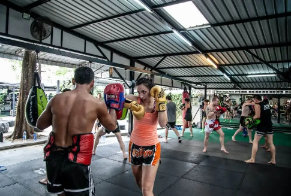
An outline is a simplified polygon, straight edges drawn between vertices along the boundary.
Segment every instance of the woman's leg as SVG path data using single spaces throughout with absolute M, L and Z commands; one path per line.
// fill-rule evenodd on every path
M 142 166 L 142 192 L 143 196 L 153 196 L 153 189 L 156 176 L 157 171 L 158 169 L 159 163 L 158 163 L 154 166 Z
M 184 136 L 184 133 L 187 121 L 184 119 L 183 118 L 183 123 L 182 136 Z
M 100 137 L 106 134 L 103 130 L 103 128 L 99 129 L 95 138 L 93 151 L 92 154 L 95 155 L 97 146 L 99 142 Z
M 115 137 L 116 136 L 120 146 L 120 148 L 123 154 L 123 158 L 126 159 L 127 159 L 125 148 L 124 141 L 123 143 L 122 137 L 120 132 L 116 132 L 118 133 L 115 133 Z
M 165 131 L 165 141 L 167 144 L 168 140 L 168 128 L 166 126 Z
M 137 184 L 140 189 L 142 190 L 142 166 L 140 165 L 131 165 L 132 171 L 135 178 Z
M 187 121 L 190 132 L 190 136 L 193 137 L 192 124 L 192 122 L 191 121 Z

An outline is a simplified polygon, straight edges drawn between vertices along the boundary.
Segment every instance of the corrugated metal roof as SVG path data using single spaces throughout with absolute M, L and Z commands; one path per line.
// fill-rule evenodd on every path
M 96 38 L 99 41 L 105 41 L 118 39 L 127 37 L 131 37 L 150 33 L 154 33 L 162 31 L 167 31 L 171 29 L 166 26 L 151 14 L 148 12 L 144 11 L 136 14 L 129 15 L 120 17 L 89 25 L 76 30 L 78 32 L 83 33 L 87 35 L 92 38 Z
M 222 72 L 216 69 L 214 69 L 211 67 L 194 67 L 191 69 L 184 68 L 176 69 L 170 69 L 162 70 L 168 74 L 176 76 L 182 76 L 184 77 L 188 75 L 198 76 L 209 75 L 222 75 Z
M 206 75 L 222 75 L 224 71 L 228 76 L 243 74 L 268 73 L 276 73 L 276 71 L 285 71 L 290 68 L 291 56 L 291 38 L 290 34 L 291 18 L 291 1 L 263 0 L 191 0 L 209 21 L 212 27 L 192 30 L 185 32 L 185 29 L 177 29 L 197 47 L 190 47 L 175 34 L 171 32 L 172 27 L 183 28 L 161 8 L 152 10 L 155 13 L 149 13 L 133 0 L 119 1 L 106 0 L 94 1 L 85 0 L 81 1 L 53 0 L 39 5 L 30 10 L 36 13 L 66 27 L 72 27 L 76 32 L 100 42 L 104 42 L 107 46 L 122 52 L 131 57 L 145 57 L 141 61 L 172 76 Z M 248 78 L 244 76 L 233 76 L 234 82 L 238 82 L 241 88 L 274 88 L 281 87 L 290 88 L 285 83 L 281 85 L 278 81 L 283 81 L 281 77 L 263 78 Z M 218 77 L 180 77 L 190 82 L 213 82 L 207 84 L 208 88 L 234 88 L 234 84 L 216 82 L 230 82 L 224 77 Z M 184 2 L 173 0 L 151 0 L 146 2 L 149 7 Z M 197 53 L 197 48 L 209 55 L 218 65 L 219 69 L 212 68 L 204 55 Z M 9 0 L 22 7 L 27 6 L 36 1 L 32 0 Z M 149 54 L 152 58 L 146 58 Z M 182 67 L 177 69 L 171 67 Z M 179 53 L 188 53 L 183 55 Z M 159 62 L 165 56 L 164 60 Z M 156 68 L 157 63 L 160 63 Z
M 107 44 L 110 46 L 114 48 L 118 48 L 119 50 L 123 50 L 127 51 L 128 54 L 134 57 L 137 56 L 144 55 L 161 54 L 169 52 L 175 53 L 180 52 L 188 51 L 188 52 L 192 51 L 196 51 L 195 50 L 179 40 L 175 34 L 169 34 L 165 35 L 160 35 L 148 37 L 145 37 L 137 39 L 119 42 Z

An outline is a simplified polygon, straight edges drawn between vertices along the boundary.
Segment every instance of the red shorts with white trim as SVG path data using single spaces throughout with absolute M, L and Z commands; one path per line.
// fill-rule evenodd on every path
M 212 120 L 207 119 L 205 123 L 205 132 L 210 133 L 213 131 L 217 131 L 217 130 L 221 129 L 221 127 L 219 121 L 216 119 L 210 119 Z
M 129 162 L 133 165 L 143 165 L 154 166 L 158 163 L 159 163 L 161 151 L 161 147 L 160 143 L 155 144 L 157 145 L 147 146 L 139 146 L 135 144 L 130 141 L 129 146 Z

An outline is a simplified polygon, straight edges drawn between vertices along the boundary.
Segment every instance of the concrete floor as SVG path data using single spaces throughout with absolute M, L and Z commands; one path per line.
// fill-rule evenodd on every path
M 162 143 L 162 164 L 160 165 L 156 179 L 154 190 L 155 195 L 167 196 L 210 195 L 291 195 L 291 189 L 289 189 L 289 185 L 291 177 L 291 148 L 277 146 L 277 166 L 265 165 L 270 158 L 270 154 L 259 148 L 257 159 L 258 164 L 247 165 L 242 161 L 250 157 L 251 145 L 245 143 L 233 142 L 229 142 L 225 145 L 230 152 L 229 155 L 222 153 L 217 143 L 210 143 L 209 148 L 207 153 L 201 153 L 203 145 L 201 141 L 185 140 L 180 145 L 176 138 L 169 139 L 169 143 Z M 41 171 L 45 165 L 42 159 L 42 149 L 43 145 L 38 145 L 0 151 L 0 164 L 5 166 L 8 170 L 0 172 L 0 196 L 19 196 L 52 195 L 46 192 L 46 187 L 37 182 L 45 176 Z M 132 175 L 131 168 L 128 162 L 123 162 L 118 143 L 115 138 L 106 138 L 97 149 L 97 155 L 93 156 L 92 166 L 96 195 L 105 196 L 112 196 L 117 195 L 122 196 L 141 195 Z M 128 138 L 124 136 L 124 141 L 128 146 Z

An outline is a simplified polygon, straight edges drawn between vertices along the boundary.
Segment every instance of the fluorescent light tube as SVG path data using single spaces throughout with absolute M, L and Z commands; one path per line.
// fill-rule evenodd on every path
M 254 75 L 247 75 L 247 77 L 273 77 L 278 75 L 275 74 L 258 74 Z
M 223 74 L 225 78 L 229 80 L 230 82 L 230 78 L 225 74 Z
M 206 57 L 206 60 L 215 68 L 217 68 L 217 66 L 213 61 L 213 60 L 208 57 Z

